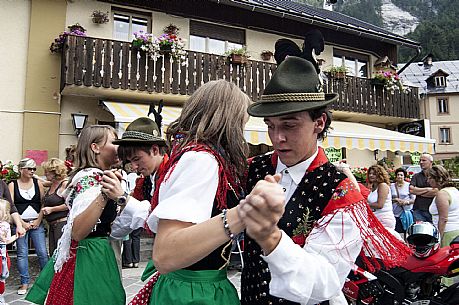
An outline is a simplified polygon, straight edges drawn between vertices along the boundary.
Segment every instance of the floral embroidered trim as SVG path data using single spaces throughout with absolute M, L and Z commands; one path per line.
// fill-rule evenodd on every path
M 73 186 L 72 192 L 69 197 L 69 203 L 71 207 L 73 202 L 73 201 L 76 196 L 87 190 L 92 187 L 100 185 L 100 184 L 102 180 L 102 174 L 95 174 L 97 175 L 85 176 L 80 179 L 79 180 L 74 187 Z

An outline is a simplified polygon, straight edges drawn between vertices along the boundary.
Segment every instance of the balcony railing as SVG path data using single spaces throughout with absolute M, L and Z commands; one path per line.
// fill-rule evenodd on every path
M 62 82 L 61 89 L 68 85 L 129 90 L 137 90 L 142 92 L 184 95 L 190 95 L 202 84 L 212 80 L 225 79 L 234 83 L 254 101 L 258 100 L 276 68 L 276 64 L 249 60 L 247 64 L 242 65 L 229 63 L 226 57 L 211 54 L 189 51 L 183 65 L 172 60 L 167 56 L 162 55 L 156 58 L 151 58 L 144 52 L 132 47 L 131 43 L 119 41 L 87 37 L 68 36 L 63 52 L 62 63 Z M 419 118 L 419 106 L 417 89 L 413 88 L 409 93 L 397 92 L 392 93 L 371 84 L 369 79 L 347 77 L 342 80 L 331 80 L 325 83 L 325 91 L 339 93 L 339 99 L 330 107 L 335 110 L 409 118 Z

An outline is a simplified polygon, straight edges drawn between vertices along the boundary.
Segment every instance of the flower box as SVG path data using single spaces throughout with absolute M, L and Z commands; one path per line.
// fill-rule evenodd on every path
M 231 54 L 229 57 L 231 63 L 234 64 L 246 64 L 248 61 L 247 57 L 243 55 L 237 54 Z

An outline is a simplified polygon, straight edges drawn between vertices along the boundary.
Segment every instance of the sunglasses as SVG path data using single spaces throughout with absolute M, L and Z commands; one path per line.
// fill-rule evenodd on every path
M 36 168 L 23 168 L 30 171 L 36 171 Z

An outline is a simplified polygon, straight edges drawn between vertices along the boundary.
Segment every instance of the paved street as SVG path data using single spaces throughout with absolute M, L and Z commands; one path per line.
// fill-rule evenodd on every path
M 139 268 L 133 268 L 123 269 L 123 285 L 125 289 L 127 297 L 127 304 L 134 296 L 143 286 L 143 282 L 140 281 L 140 277 L 147 263 L 142 261 L 139 265 Z M 5 295 L 5 299 L 10 305 L 14 305 L 33 304 L 29 302 L 24 300 L 24 296 L 17 295 L 16 291 L 18 286 L 12 279 L 8 279 L 7 282 Z M 230 279 L 236 287 L 239 293 L 240 289 L 240 272 L 230 271 L 229 276 Z M 13 265 L 12 268 L 16 268 Z

